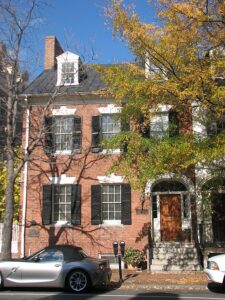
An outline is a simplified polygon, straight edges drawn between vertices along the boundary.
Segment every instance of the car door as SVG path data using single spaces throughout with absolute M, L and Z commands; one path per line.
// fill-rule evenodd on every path
M 63 262 L 64 260 L 62 251 L 55 249 L 45 249 L 44 251 L 26 261 L 23 265 L 21 269 L 22 279 L 22 285 L 27 286 L 60 286 L 61 270 L 62 272 Z

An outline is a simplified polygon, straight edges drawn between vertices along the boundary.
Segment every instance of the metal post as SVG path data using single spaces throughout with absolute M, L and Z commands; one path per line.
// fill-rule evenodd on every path
M 123 281 L 122 274 L 122 270 L 121 259 L 121 255 L 118 255 L 118 259 L 119 271 L 119 281 L 122 282 Z

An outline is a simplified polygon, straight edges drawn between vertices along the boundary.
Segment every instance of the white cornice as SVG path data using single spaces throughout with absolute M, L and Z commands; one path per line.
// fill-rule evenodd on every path
M 117 107 L 113 104 L 108 104 L 108 106 L 104 107 L 100 107 L 99 110 L 100 113 L 103 114 L 113 114 L 120 113 L 122 108 L 121 107 Z
M 75 108 L 71 109 L 72 108 L 67 108 L 66 106 L 62 106 L 58 109 L 54 109 L 53 108 L 52 113 L 54 116 L 61 115 L 74 115 L 76 111 L 76 109 Z
M 98 176 L 97 178 L 100 184 L 101 183 L 123 183 L 124 179 L 124 176 L 117 176 L 114 174 L 109 174 L 111 175 L 103 176 Z
M 49 178 L 52 184 L 75 184 L 76 182 L 76 177 L 68 177 L 64 174 L 63 174 L 58 177 L 51 177 Z

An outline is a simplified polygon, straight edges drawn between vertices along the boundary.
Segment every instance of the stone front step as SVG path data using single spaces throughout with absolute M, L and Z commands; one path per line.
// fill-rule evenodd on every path
M 192 260 L 196 258 L 197 257 L 197 253 L 181 253 L 177 254 L 171 253 L 154 253 L 153 251 L 153 258 L 158 259 L 162 259 L 160 260 L 165 259 L 169 260 L 173 259 L 172 260 L 177 258 L 178 255 L 180 259 L 188 260 Z
M 151 267 L 151 271 L 157 271 L 155 272 L 166 271 L 197 271 L 201 269 L 198 258 L 197 250 L 193 243 L 166 242 L 162 242 L 160 243 L 155 243 L 153 250 L 153 255 Z
M 151 271 L 160 272 L 169 271 L 174 272 L 191 271 L 200 271 L 201 269 L 201 268 L 198 263 L 197 265 L 178 265 L 180 266 L 174 265 L 152 265 L 151 267 Z
M 166 259 L 152 259 L 152 264 L 155 265 L 167 265 L 171 264 L 176 265 L 195 265 L 199 264 L 198 259 L 194 258 L 196 259 L 189 259 L 191 260 L 185 259 L 181 259 L 181 261 L 179 257 L 179 259 L 177 258 L 172 259 L 174 260 Z

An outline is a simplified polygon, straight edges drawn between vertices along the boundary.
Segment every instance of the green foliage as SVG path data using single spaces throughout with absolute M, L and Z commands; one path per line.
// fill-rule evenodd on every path
M 126 264 L 130 264 L 134 266 L 138 266 L 140 263 L 144 261 L 144 256 L 143 252 L 137 249 L 130 248 L 126 248 L 128 249 L 125 249 L 125 253 L 123 259 L 123 260 Z
M 221 133 L 214 136 L 202 136 L 197 132 L 193 132 L 190 123 L 183 121 L 187 116 L 192 114 L 193 107 L 198 107 L 198 116 L 195 121 L 202 125 L 207 125 L 207 112 L 213 112 L 215 119 L 219 119 L 225 112 L 225 89 L 224 82 L 218 82 L 216 76 L 225 77 L 225 59 L 224 50 L 221 53 L 220 49 L 224 48 L 225 30 L 224 20 L 225 10 L 225 5 L 223 1 L 215 0 L 210 2 L 201 0 L 182 1 L 170 0 L 158 0 L 158 16 L 161 22 L 148 24 L 141 21 L 134 11 L 125 6 L 122 0 L 112 1 L 107 11 L 113 28 L 114 35 L 118 35 L 122 40 L 126 42 L 137 59 L 135 64 L 114 65 L 106 68 L 98 67 L 108 87 L 108 90 L 122 108 L 121 119 L 130 121 L 131 131 L 123 132 L 110 141 L 105 142 L 105 146 L 109 148 L 120 148 L 125 150 L 119 160 L 110 170 L 124 175 L 137 189 L 143 189 L 148 181 L 160 175 L 168 173 L 184 174 L 189 169 L 198 163 L 207 168 L 215 168 L 215 161 L 222 162 L 225 152 L 225 134 Z M 162 138 L 145 138 L 142 134 L 144 127 L 149 127 L 151 119 L 155 116 L 159 104 L 170 106 L 178 113 L 183 127 L 178 136 L 171 137 L 168 133 Z M 146 76 L 143 62 L 147 62 L 150 69 L 153 65 L 155 69 Z
M 7 180 L 7 169 L 5 161 L 0 164 L 0 222 L 3 222 L 4 218 L 5 208 L 5 195 Z M 18 222 L 19 220 L 19 215 L 20 195 L 20 177 L 19 175 L 16 179 L 14 186 L 14 222 Z M 17 168 L 19 163 L 19 159 L 16 160 L 15 169 Z M 19 152 L 19 151 L 20 150 L 16 151 Z

